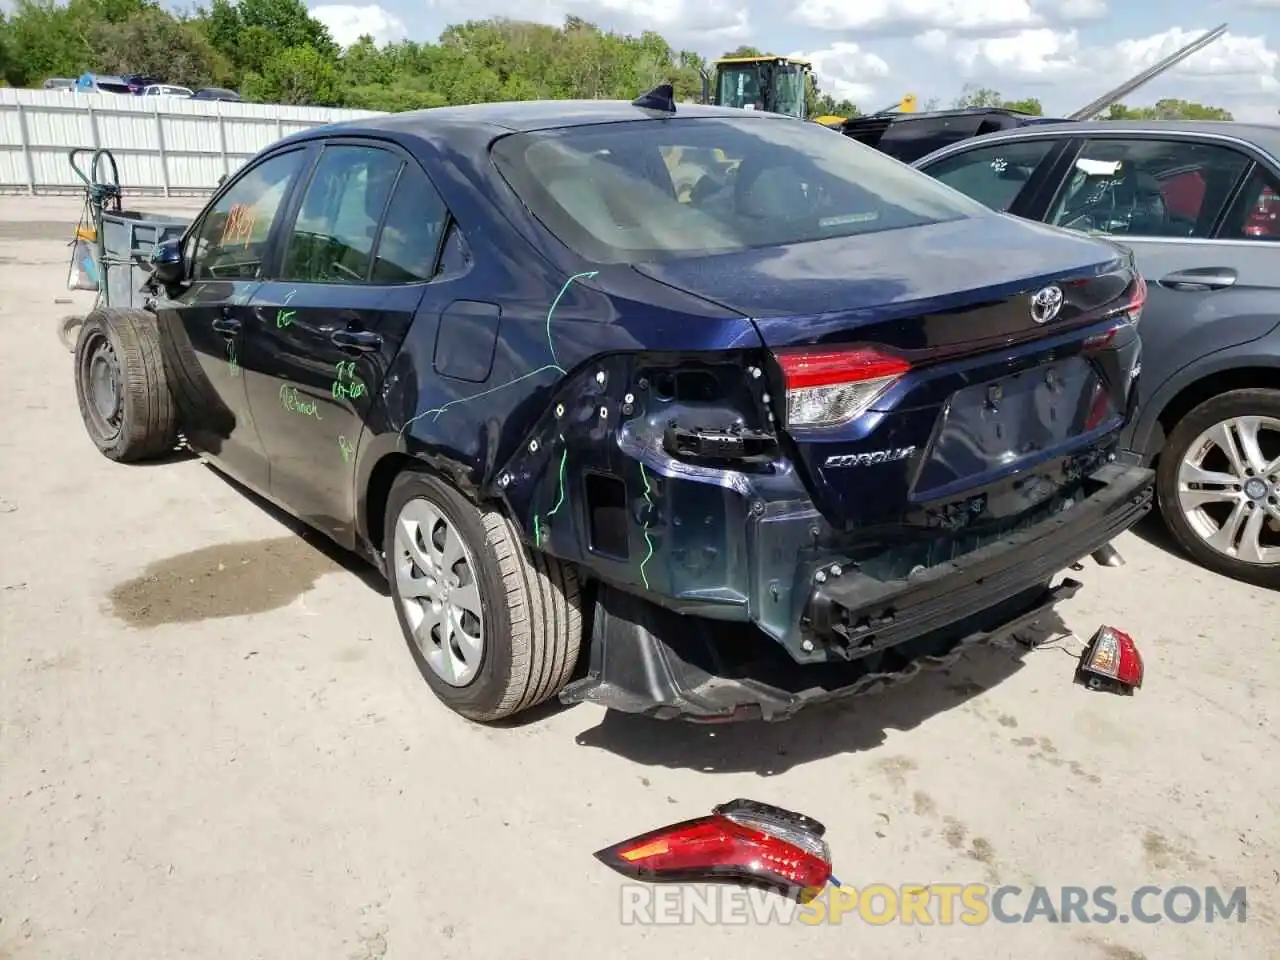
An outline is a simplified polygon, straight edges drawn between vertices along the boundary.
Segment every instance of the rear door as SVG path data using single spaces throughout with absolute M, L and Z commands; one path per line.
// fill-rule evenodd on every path
M 282 243 L 279 268 L 252 296 L 249 355 L 263 374 L 249 380 L 249 395 L 272 466 L 272 496 L 343 544 L 353 542 L 355 468 L 361 438 L 383 380 L 429 288 L 447 288 L 448 273 L 437 270 L 448 216 L 441 198 L 415 159 L 387 144 L 348 139 L 327 143 L 291 213 L 292 225 Z
M 1280 283 L 1280 265 L 1274 247 L 1250 234 L 1249 210 L 1257 206 L 1268 175 L 1245 148 L 1227 141 L 1185 136 L 1116 134 L 1083 140 L 1070 173 L 1060 187 L 1045 216 L 1048 223 L 1106 235 L 1132 249 L 1150 290 L 1142 321 L 1143 363 L 1138 389 L 1138 403 L 1145 403 L 1190 359 L 1263 336 L 1275 326 L 1275 291 Z
M 190 442 L 239 479 L 260 490 L 268 489 L 268 470 L 265 452 L 249 409 L 245 387 L 244 338 L 245 306 L 261 282 L 264 258 L 279 227 L 292 185 L 305 165 L 306 149 L 297 148 L 268 156 L 247 167 L 226 186 L 187 235 L 184 262 L 188 264 L 189 285 L 176 300 L 159 302 L 157 309 L 171 385 L 182 411 L 183 427 Z

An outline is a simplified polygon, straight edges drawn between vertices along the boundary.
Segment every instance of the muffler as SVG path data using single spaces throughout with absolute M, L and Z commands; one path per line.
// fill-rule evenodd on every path
M 1119 553 L 1111 544 L 1107 544 L 1095 551 L 1091 555 L 1092 559 L 1101 566 L 1108 567 L 1120 567 L 1125 565 L 1125 561 Z

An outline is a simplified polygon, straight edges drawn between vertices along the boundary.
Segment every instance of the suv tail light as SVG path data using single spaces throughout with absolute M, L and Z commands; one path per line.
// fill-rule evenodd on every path
M 782 372 L 786 391 L 786 422 L 788 427 L 811 427 L 832 426 L 846 423 L 865 412 L 896 381 L 911 369 L 911 365 L 903 359 L 873 347 L 856 347 L 836 350 L 821 349 L 779 350 L 775 355 Z
M 712 815 L 673 824 L 635 837 L 595 853 L 597 859 L 628 877 L 651 882 L 699 881 L 734 882 L 777 890 L 805 903 L 823 890 L 831 877 L 830 855 L 824 825 L 802 814 L 740 798 L 715 808 Z

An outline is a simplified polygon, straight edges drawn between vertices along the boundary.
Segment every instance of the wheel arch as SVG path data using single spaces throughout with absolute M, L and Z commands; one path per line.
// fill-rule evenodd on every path
M 1217 358 L 1211 363 L 1193 365 L 1165 383 L 1149 403 L 1133 445 L 1148 464 L 1156 462 L 1167 438 L 1179 421 L 1198 405 L 1213 397 L 1233 390 L 1256 388 L 1280 389 L 1280 356 L 1243 350 Z

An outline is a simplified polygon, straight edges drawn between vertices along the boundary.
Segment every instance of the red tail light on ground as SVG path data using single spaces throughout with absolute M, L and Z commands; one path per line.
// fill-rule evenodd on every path
M 846 349 L 780 349 L 775 354 L 783 375 L 787 398 L 787 426 L 832 426 L 846 423 L 860 415 L 898 379 L 912 368 L 907 361 L 873 347 L 858 347 Z
M 1128 634 L 1113 627 L 1103 626 L 1096 633 L 1081 656 L 1076 674 L 1077 681 L 1089 688 L 1131 695 L 1138 688 L 1142 686 L 1144 671 L 1143 661 L 1135 643 Z
M 804 902 L 824 889 L 831 875 L 830 852 L 823 837 L 825 826 L 801 814 L 741 798 L 717 807 L 710 816 L 684 821 L 643 834 L 597 852 L 596 858 L 630 878 L 652 882 L 698 881 L 711 882 L 733 882 L 776 890 Z

